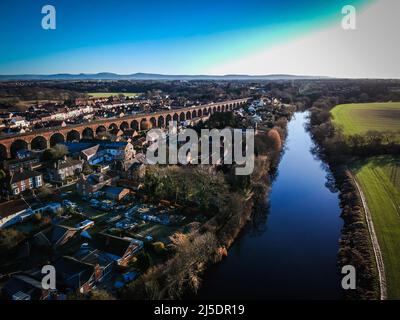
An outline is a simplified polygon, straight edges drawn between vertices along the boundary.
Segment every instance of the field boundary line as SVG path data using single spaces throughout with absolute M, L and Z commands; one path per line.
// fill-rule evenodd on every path
M 354 181 L 362 202 L 363 207 L 368 228 L 373 248 L 375 258 L 378 271 L 380 290 L 380 300 L 387 300 L 387 291 L 386 276 L 383 258 L 379 243 L 376 234 L 371 214 L 368 207 L 364 194 L 360 186 L 357 181 L 356 177 L 350 172 L 350 174 Z

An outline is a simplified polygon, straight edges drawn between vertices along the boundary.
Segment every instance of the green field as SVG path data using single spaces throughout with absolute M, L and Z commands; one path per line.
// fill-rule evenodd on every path
M 363 134 L 370 130 L 383 131 L 381 132 L 398 131 L 400 132 L 400 103 L 366 103 L 364 104 L 349 104 L 339 105 L 332 109 L 331 113 L 333 117 L 333 122 L 337 125 L 341 126 L 345 135 Z
M 107 98 L 113 96 L 119 96 L 117 95 L 122 94 L 125 96 L 130 97 L 134 96 L 138 96 L 140 93 L 122 92 L 90 92 L 92 93 L 88 93 L 88 95 L 97 98 Z
M 394 299 L 400 299 L 400 157 L 381 156 L 372 158 L 355 163 L 352 169 L 364 193 L 373 221 L 384 260 L 388 289 L 388 297 Z
M 351 168 L 363 191 L 370 211 L 384 260 L 389 298 L 394 299 L 400 299 L 400 157 L 390 156 L 380 156 L 361 160 L 353 161 Z M 398 132 L 400 137 L 400 103 L 366 103 L 364 104 L 351 104 L 339 105 L 331 110 L 334 125 L 342 128 L 345 135 L 363 134 L 371 130 L 383 132 Z

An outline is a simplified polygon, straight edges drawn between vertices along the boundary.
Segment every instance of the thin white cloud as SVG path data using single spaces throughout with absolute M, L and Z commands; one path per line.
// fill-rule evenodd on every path
M 379 0 L 361 12 L 357 11 L 357 30 L 342 30 L 340 19 L 335 25 L 275 47 L 262 50 L 252 54 L 210 69 L 208 73 L 219 74 L 282 74 L 315 75 L 340 77 L 381 78 L 400 78 L 400 0 Z

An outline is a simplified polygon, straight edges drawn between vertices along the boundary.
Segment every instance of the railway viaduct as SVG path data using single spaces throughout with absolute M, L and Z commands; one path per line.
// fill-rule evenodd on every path
M 149 129 L 153 127 L 165 127 L 171 121 L 183 121 L 198 118 L 206 117 L 216 112 L 224 112 L 233 110 L 245 104 L 250 98 L 239 99 L 221 102 L 184 108 L 169 110 L 153 113 L 129 115 L 118 118 L 103 119 L 90 122 L 62 127 L 55 127 L 39 129 L 34 131 L 20 134 L 0 136 L 0 159 L 15 157 L 16 151 L 24 149 L 31 150 L 31 149 L 42 150 L 66 141 L 76 141 L 85 138 L 94 138 L 97 134 L 115 129 L 125 130 L 132 129 L 139 131 Z

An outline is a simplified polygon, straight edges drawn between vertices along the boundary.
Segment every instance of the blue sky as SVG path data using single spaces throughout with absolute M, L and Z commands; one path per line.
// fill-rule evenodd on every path
M 213 70 L 218 70 L 219 66 L 228 62 L 235 62 L 259 50 L 283 44 L 335 23 L 341 18 L 341 9 L 344 5 L 351 4 L 361 9 L 375 0 L 282 0 L 278 1 L 262 0 L 196 0 L 148 0 L 144 1 L 128 0 L 113 1 L 109 0 L 0 0 L 0 74 L 47 73 L 76 73 L 113 72 L 125 74 L 137 72 L 147 72 L 177 74 L 203 74 Z M 41 28 L 41 7 L 47 4 L 55 5 L 57 13 L 57 30 L 45 30 Z

